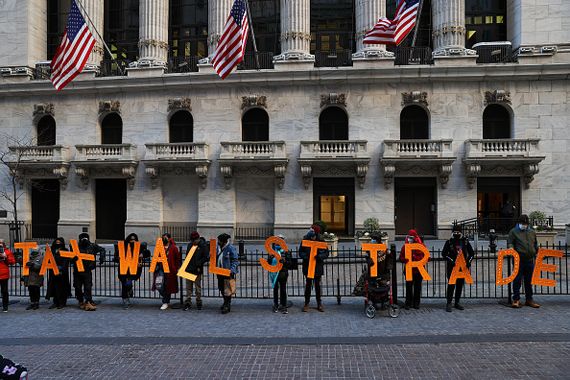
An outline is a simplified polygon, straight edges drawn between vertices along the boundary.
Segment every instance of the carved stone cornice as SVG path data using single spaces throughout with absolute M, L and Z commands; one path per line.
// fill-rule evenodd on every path
M 346 107 L 346 94 L 342 93 L 339 94 L 335 93 L 328 93 L 330 94 L 325 94 L 321 95 L 321 100 L 320 107 L 322 108 L 329 105 L 338 105 Z
M 121 104 L 120 106 L 120 101 L 116 100 L 109 100 L 105 101 L 100 101 L 99 104 L 99 114 L 114 112 L 119 113 L 120 115 L 120 110 Z
M 129 190 L 134 190 L 137 165 L 137 162 L 115 162 L 111 164 L 103 165 L 93 165 L 82 162 L 75 162 L 75 174 L 80 178 L 81 186 L 84 190 L 88 188 L 90 178 L 126 178 Z
M 310 41 L 311 37 L 310 33 L 302 32 L 290 31 L 292 32 L 287 32 L 281 33 L 280 37 L 281 41 L 296 40 L 301 40 Z
M 33 117 L 38 119 L 46 115 L 55 116 L 53 103 L 37 103 L 39 104 L 34 104 L 34 106 Z
M 232 165 L 220 165 L 220 171 L 223 176 L 224 181 L 225 189 L 228 190 L 231 188 L 231 184 L 233 175 Z
M 160 177 L 171 176 L 186 176 L 197 175 L 202 189 L 207 188 L 207 183 L 210 161 L 191 162 L 187 161 L 183 161 L 179 162 L 175 161 L 170 162 L 164 161 L 143 161 L 145 165 L 145 172 L 150 179 L 152 189 L 156 189 L 160 183 Z
M 305 190 L 308 190 L 311 182 L 312 174 L 312 168 L 310 164 L 301 164 L 301 168 L 300 166 L 304 186 Z
M 428 96 L 427 92 L 415 91 L 413 91 L 409 92 L 401 92 L 402 98 L 401 106 L 406 106 L 416 104 L 421 104 L 425 106 L 426 107 L 428 106 L 428 102 L 427 98 Z
M 260 107 L 266 109 L 267 107 L 267 100 L 266 96 L 254 95 L 250 95 L 246 96 L 242 96 L 242 100 L 241 109 L 244 110 L 253 107 Z
M 182 98 L 174 98 L 168 99 L 168 106 L 167 110 L 169 113 L 174 111 L 181 110 L 185 110 L 190 112 L 192 111 L 191 100 L 190 98 L 186 97 Z
M 416 162 L 410 161 L 382 159 L 381 164 L 383 169 L 384 179 L 384 185 L 386 189 L 389 189 L 393 182 L 396 175 L 404 177 L 411 176 L 431 176 L 438 177 L 441 188 L 445 189 L 449 181 L 449 177 L 452 171 L 452 164 L 455 159 L 454 158 L 429 161 L 425 162 L 419 158 Z
M 511 104 L 511 96 L 510 91 L 500 90 L 495 90 L 493 91 L 486 91 L 484 95 L 484 104 L 486 105 L 500 103 L 507 104 Z

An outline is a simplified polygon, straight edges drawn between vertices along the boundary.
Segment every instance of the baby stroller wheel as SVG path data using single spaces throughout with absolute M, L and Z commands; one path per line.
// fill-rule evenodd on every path
M 395 318 L 397 318 L 398 317 L 400 313 L 400 309 L 398 305 L 390 305 L 389 312 L 390 317 Z
M 370 304 L 366 307 L 365 312 L 366 316 L 371 319 L 375 317 L 376 310 L 373 304 Z

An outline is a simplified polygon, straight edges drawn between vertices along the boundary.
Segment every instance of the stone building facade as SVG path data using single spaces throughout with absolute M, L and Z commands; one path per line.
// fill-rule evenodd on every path
M 37 76 L 37 68 L 47 59 L 46 1 L 0 0 L 0 116 L 1 150 L 11 152 L 12 166 L 18 181 L 20 219 L 30 225 L 29 237 L 73 237 L 86 230 L 99 240 L 114 239 L 134 231 L 149 241 L 167 229 L 182 239 L 194 228 L 209 237 L 224 231 L 243 238 L 259 238 L 272 233 L 284 233 L 289 239 L 300 238 L 314 220 L 323 219 L 340 235 L 352 236 L 369 216 L 379 219 L 382 229 L 395 236 L 415 227 L 425 236 L 447 237 L 453 221 L 476 218 L 501 225 L 506 202 L 512 203 L 517 213 L 539 210 L 553 217 L 555 229 L 570 221 L 570 107 L 570 3 L 561 0 L 508 2 L 505 29 L 512 53 L 505 61 L 484 61 L 483 54 L 501 52 L 505 44 L 490 40 L 481 50 L 466 48 L 465 0 L 432 0 L 429 4 L 432 22 L 432 52 L 426 61 L 397 63 L 399 51 L 362 44 L 362 36 L 386 10 L 385 0 L 355 0 L 354 5 L 354 46 L 349 65 L 316 65 L 317 52 L 311 50 L 311 4 L 310 0 L 280 0 L 280 51 L 274 53 L 270 69 L 236 71 L 223 81 L 214 73 L 207 57 L 197 64 L 197 72 L 177 73 L 169 70 L 169 0 L 139 0 L 139 54 L 122 75 L 100 75 L 103 47 L 98 44 L 85 71 L 64 90 L 57 93 L 49 81 Z M 208 56 L 213 53 L 231 6 L 232 0 L 208 0 Z M 81 0 L 95 26 L 104 29 L 102 0 Z M 9 173 L 3 171 L 2 186 L 9 186 Z M 10 210 L 10 204 L 0 199 L 0 209 Z

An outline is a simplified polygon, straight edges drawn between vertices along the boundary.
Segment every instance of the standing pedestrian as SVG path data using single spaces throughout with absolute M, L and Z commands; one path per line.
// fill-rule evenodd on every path
M 92 297 L 92 291 L 93 283 L 92 272 L 96 266 L 97 255 L 100 264 L 104 264 L 106 253 L 105 249 L 90 241 L 89 233 L 81 233 L 78 237 L 78 242 L 79 252 L 89 254 L 96 256 L 94 261 L 84 261 L 84 272 L 78 272 L 77 261 L 77 257 L 73 261 L 73 282 L 75 293 L 79 308 L 86 311 L 94 311 L 97 309 Z
M 475 255 L 474 251 L 468 239 L 462 236 L 461 228 L 459 225 L 455 224 L 452 229 L 452 236 L 444 245 L 442 252 L 442 256 L 446 261 L 446 276 L 448 283 L 457 261 L 457 257 L 461 254 L 463 255 L 468 269 Z M 448 284 L 447 289 L 447 297 L 446 312 L 452 312 L 452 302 L 455 292 L 455 300 L 454 307 L 459 310 L 464 310 L 464 307 L 460 303 L 463 288 L 464 288 L 465 279 L 461 278 L 456 280 L 456 284 Z
M 314 278 L 312 279 L 308 278 L 308 270 L 310 259 L 310 254 L 311 248 L 301 245 L 299 251 L 299 256 L 302 260 L 302 267 L 303 273 L 306 278 L 304 297 L 304 305 L 302 311 L 308 313 L 312 286 L 314 285 L 317 306 L 317 310 L 324 313 L 324 308 L 321 297 L 322 297 L 321 280 L 324 273 L 324 260 L 329 257 L 329 251 L 325 248 L 321 248 L 317 250 Z M 320 236 L 318 226 L 315 226 L 309 230 L 303 239 L 303 240 L 324 241 Z
M 406 292 L 405 309 L 408 310 L 412 307 L 415 309 L 419 309 L 421 298 L 422 283 L 423 279 L 419 269 L 413 267 L 412 272 L 412 280 L 406 280 Z M 404 244 L 401 249 L 399 260 L 407 265 L 408 261 L 405 256 L 405 246 L 409 244 L 420 244 L 425 246 L 422 240 L 415 229 L 410 229 L 406 237 Z M 413 249 L 411 257 L 412 261 L 419 261 L 424 258 L 424 254 L 421 250 Z
M 9 304 L 8 281 L 10 277 L 10 273 L 9 266 L 15 264 L 15 259 L 13 253 L 7 248 L 5 243 L 3 239 L 0 239 L 0 290 L 2 298 L 2 311 L 7 313 Z
M 170 307 L 171 295 L 179 292 L 177 273 L 181 264 L 181 255 L 177 246 L 169 233 L 164 233 L 162 236 L 162 241 L 166 252 L 169 270 L 169 273 L 165 273 L 162 264 L 159 263 L 155 272 L 155 279 L 153 287 L 153 290 L 158 290 L 162 300 L 162 305 L 159 310 L 166 310 Z M 161 281 L 157 281 L 157 279 L 161 279 Z
M 521 308 L 520 297 L 520 290 L 522 282 L 524 281 L 525 295 L 526 300 L 525 305 L 534 308 L 538 308 L 541 306 L 533 300 L 533 288 L 531 282 L 535 264 L 535 260 L 538 249 L 538 245 L 535 231 L 529 227 L 529 220 L 528 216 L 523 214 L 519 217 L 517 225 L 509 231 L 507 243 L 508 248 L 512 248 L 520 255 L 520 264 L 519 271 L 513 282 L 513 297 L 512 308 Z
M 190 236 L 191 244 L 188 245 L 186 254 L 187 256 L 192 247 L 197 247 L 195 252 L 186 269 L 187 272 L 197 276 L 195 281 L 186 280 L 186 298 L 184 308 L 185 311 L 192 309 L 192 293 L 195 288 L 196 308 L 201 311 L 203 306 L 202 301 L 202 283 L 203 267 L 209 260 L 209 248 L 206 241 L 197 231 L 193 231 Z
M 223 297 L 224 302 L 221 308 L 221 314 L 228 314 L 231 310 L 231 301 L 232 295 L 234 295 L 236 291 L 236 277 L 239 265 L 238 254 L 235 248 L 230 241 L 230 235 L 223 233 L 218 236 L 217 253 L 217 267 L 231 270 L 230 271 L 230 276 L 217 275 L 218 288 Z
M 46 294 L 46 300 L 53 298 L 53 304 L 48 308 L 51 309 L 55 308 L 60 309 L 66 307 L 67 300 L 71 295 L 71 289 L 69 279 L 68 264 L 69 264 L 68 260 L 60 255 L 60 251 L 66 251 L 65 240 L 60 237 L 53 241 L 51 248 L 59 273 L 56 275 L 50 271 L 48 278 L 48 282 Z
M 283 314 L 288 314 L 287 305 L 287 282 L 289 274 L 288 271 L 292 264 L 292 256 L 289 251 L 285 251 L 279 244 L 273 244 L 273 248 L 281 257 L 279 262 L 282 263 L 282 269 L 277 273 L 271 273 L 272 277 L 273 295 L 273 312 L 280 312 Z M 277 260 L 274 256 L 270 256 L 267 262 L 271 265 L 277 265 Z M 276 235 L 281 239 L 285 240 L 284 235 Z
M 133 298 L 133 283 L 140 279 L 142 272 L 143 260 L 149 258 L 151 254 L 147 247 L 147 243 L 142 243 L 140 246 L 138 260 L 137 271 L 134 275 L 130 273 L 121 275 L 119 271 L 118 277 L 121 287 L 121 295 L 123 308 L 128 309 L 131 305 L 131 298 Z M 122 244 L 124 244 L 125 255 L 128 247 L 134 255 L 135 242 L 138 242 L 138 234 L 132 233 L 127 236 Z M 115 245 L 114 260 L 115 264 L 120 262 L 118 245 Z
M 29 262 L 25 265 L 29 268 L 29 273 L 27 276 L 23 276 L 22 278 L 24 285 L 28 288 L 30 300 L 30 304 L 25 310 L 36 310 L 39 308 L 40 292 L 40 288 L 43 286 L 44 276 L 40 275 L 41 265 L 42 267 L 43 255 L 38 249 L 30 251 Z

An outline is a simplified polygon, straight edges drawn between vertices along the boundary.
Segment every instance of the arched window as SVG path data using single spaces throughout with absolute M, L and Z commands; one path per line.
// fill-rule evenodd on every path
M 119 114 L 115 113 L 111 113 L 104 117 L 101 123 L 101 138 L 102 144 L 122 144 L 122 120 Z
M 37 146 L 48 146 L 55 145 L 56 139 L 56 124 L 54 119 L 51 115 L 46 115 L 41 118 L 37 124 Z
M 348 116 L 344 110 L 338 107 L 328 107 L 322 111 L 319 117 L 319 140 L 348 140 L 349 136 L 348 129 Z
M 400 139 L 404 140 L 409 139 L 429 139 L 429 117 L 427 111 L 422 107 L 415 105 L 405 107 L 401 112 L 400 117 Z
M 245 112 L 242 118 L 242 141 L 269 141 L 269 118 L 267 112 L 260 108 L 253 108 Z
M 179 110 L 172 115 L 169 122 L 169 142 L 174 143 L 193 142 L 193 118 L 190 112 L 183 110 Z
M 483 139 L 507 139 L 511 138 L 511 119 L 509 111 L 503 106 L 496 104 L 491 104 L 486 107 L 483 114 Z

